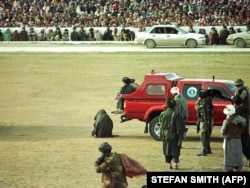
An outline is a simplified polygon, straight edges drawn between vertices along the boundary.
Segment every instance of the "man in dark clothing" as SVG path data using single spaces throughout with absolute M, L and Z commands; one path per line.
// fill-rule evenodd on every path
M 3 34 L 0 28 L 0 41 L 3 41 Z
M 200 137 L 202 145 L 202 150 L 201 152 L 196 155 L 198 156 L 205 156 L 208 154 L 212 154 L 210 143 L 211 136 L 213 124 L 213 112 L 212 100 L 211 96 L 209 96 L 207 95 L 207 91 L 203 89 L 201 89 L 197 100 L 195 106 L 196 112 L 197 110 L 197 132 L 201 131 L 201 137 Z
M 222 30 L 220 32 L 220 44 L 224 45 L 227 44 L 226 40 L 228 36 L 230 33 L 228 29 L 227 30 L 227 26 L 224 25 Z
M 173 159 L 175 169 L 178 169 L 179 159 L 180 154 L 181 150 L 181 143 L 183 139 L 183 135 L 185 132 L 185 127 L 183 119 L 180 112 L 175 110 L 176 105 L 176 101 L 171 98 L 167 98 L 166 103 L 168 108 L 160 114 L 159 121 L 161 124 L 160 137 L 163 142 L 163 153 L 165 157 L 165 160 L 168 165 L 168 168 L 171 169 L 173 168 L 171 163 Z
M 26 32 L 25 27 L 22 27 L 22 29 L 19 34 L 19 40 L 22 41 L 28 41 L 29 40 L 27 30 Z
M 247 160 L 246 166 L 249 167 L 250 167 L 250 139 L 249 126 L 250 102 L 250 97 L 249 90 L 247 86 L 244 86 L 244 82 L 242 79 L 238 79 L 235 81 L 235 85 L 236 91 L 235 96 L 232 100 L 233 102 L 236 106 L 236 113 L 240 115 L 246 119 L 246 126 L 241 136 L 243 149 L 243 153 Z
M 123 111 L 124 107 L 124 99 L 120 98 L 120 95 L 125 94 L 129 94 L 135 91 L 138 86 L 135 86 L 135 80 L 128 77 L 123 77 L 122 81 L 124 84 L 121 88 L 117 95 L 117 103 L 116 108 L 117 110 L 111 112 L 114 113 L 121 113 Z
M 105 142 L 99 146 L 99 151 L 102 152 L 102 156 L 98 158 L 95 163 L 95 168 L 97 173 L 102 173 L 102 188 L 127 188 L 128 184 L 125 172 L 120 156 L 120 154 L 116 152 L 111 152 L 112 148 L 112 147 L 109 143 Z
M 104 41 L 113 41 L 113 37 L 112 33 L 113 31 L 109 28 L 111 27 L 107 27 L 104 33 L 103 38 Z
M 71 41 L 78 41 L 78 36 L 79 38 L 78 33 L 76 30 L 76 27 L 74 26 L 70 35 L 71 39 Z
M 100 138 L 105 137 L 112 137 L 113 123 L 112 119 L 110 117 L 104 109 L 102 109 L 98 111 L 94 118 L 95 122 L 94 123 L 94 130 L 92 132 L 92 136 L 95 136 Z

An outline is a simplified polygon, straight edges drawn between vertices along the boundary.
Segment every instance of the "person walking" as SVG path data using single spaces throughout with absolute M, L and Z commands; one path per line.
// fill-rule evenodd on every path
M 211 96 L 208 96 L 207 91 L 203 89 L 202 88 L 199 92 L 199 96 L 195 104 L 195 108 L 197 112 L 197 133 L 201 132 L 200 138 L 202 146 L 202 150 L 201 152 L 196 155 L 198 156 L 205 156 L 208 154 L 212 154 L 210 143 L 212 130 L 213 126 L 213 109 L 212 100 Z
M 178 169 L 179 159 L 181 151 L 181 143 L 183 139 L 183 135 L 185 131 L 185 127 L 184 124 L 183 119 L 181 116 L 180 112 L 179 112 L 175 110 L 176 106 L 176 101 L 171 98 L 167 98 L 166 103 L 168 108 L 162 112 L 161 113 L 159 117 L 159 121 L 161 124 L 160 138 L 163 142 L 163 153 L 165 157 L 165 161 L 168 165 L 169 170 L 170 169 Z M 174 168 L 172 165 L 172 160 L 174 163 Z
M 240 172 L 242 168 L 243 164 L 242 151 L 241 134 L 244 129 L 246 125 L 246 119 L 243 117 L 235 113 L 235 109 L 234 105 L 228 105 L 224 108 L 223 113 L 227 116 L 225 120 L 224 120 L 221 128 L 221 132 L 224 138 L 223 142 L 224 158 L 224 170 L 227 172 Z
M 112 147 L 109 143 L 105 142 L 99 146 L 99 151 L 103 154 L 96 160 L 95 164 L 95 168 L 97 173 L 102 173 L 102 188 L 127 188 L 128 184 L 126 176 L 119 153 L 115 152 L 111 152 L 112 148 Z

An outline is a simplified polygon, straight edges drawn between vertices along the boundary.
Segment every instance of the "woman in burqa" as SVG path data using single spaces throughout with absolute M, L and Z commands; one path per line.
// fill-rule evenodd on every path
M 110 117 L 104 109 L 102 109 L 98 111 L 94 118 L 95 121 L 93 127 L 94 125 L 94 130 L 92 132 L 92 136 L 99 137 L 112 137 L 113 123 L 112 119 Z

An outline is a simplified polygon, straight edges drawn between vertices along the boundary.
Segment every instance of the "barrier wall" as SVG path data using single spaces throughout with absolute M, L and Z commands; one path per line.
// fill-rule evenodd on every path
M 201 28 L 205 29 L 207 34 L 209 34 L 210 31 L 213 26 L 194 26 L 193 28 L 197 34 L 200 28 Z M 42 27 L 34 27 L 35 32 L 38 34 L 39 34 L 41 29 L 44 29 L 45 31 L 46 34 L 50 28 L 51 29 L 54 31 L 56 30 L 56 27 L 46 27 L 48 28 Z M 94 27 L 94 31 L 96 30 L 100 30 L 98 31 L 103 34 L 106 29 L 106 27 Z M 247 29 L 247 27 L 245 26 L 233 26 L 236 31 L 238 28 L 242 30 L 240 31 L 246 31 Z M 63 33 L 64 31 L 64 29 L 68 29 L 69 33 L 72 31 L 72 27 L 60 27 L 61 32 Z M 125 29 L 128 29 L 135 32 L 135 33 L 139 31 L 139 28 L 126 27 Z M 21 31 L 21 27 L 17 27 L 19 28 L 8 28 L 12 31 L 10 32 L 14 32 L 14 30 L 17 30 L 19 32 Z M 219 33 L 222 28 L 222 26 L 214 26 L 217 30 Z M 87 34 L 89 31 L 90 27 L 84 27 L 84 28 Z M 187 31 L 188 31 L 189 27 L 185 27 L 187 26 L 183 27 L 179 27 Z M 120 33 L 123 28 L 121 27 L 117 27 L 118 29 L 118 33 Z M 5 28 L 0 28 L 3 34 L 7 27 L 3 27 Z M 26 27 L 26 31 L 29 32 L 30 28 L 31 27 Z M 111 30 L 114 30 L 114 27 L 110 27 Z M 77 29 L 78 31 L 78 28 Z

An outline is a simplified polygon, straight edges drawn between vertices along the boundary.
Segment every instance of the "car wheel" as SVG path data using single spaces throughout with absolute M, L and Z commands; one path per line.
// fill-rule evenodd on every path
M 150 134 L 156 141 L 160 141 L 160 134 L 161 128 L 161 124 L 158 119 L 159 119 L 159 116 L 156 117 L 151 120 L 149 126 L 150 124 L 149 129 Z
M 236 47 L 240 48 L 244 48 L 246 45 L 245 41 L 242 39 L 236 39 L 235 44 Z
M 186 46 L 189 48 L 195 48 L 197 46 L 197 42 L 193 39 L 188 39 L 186 43 Z
M 145 46 L 148 48 L 155 48 L 156 45 L 154 41 L 150 39 L 145 41 Z

